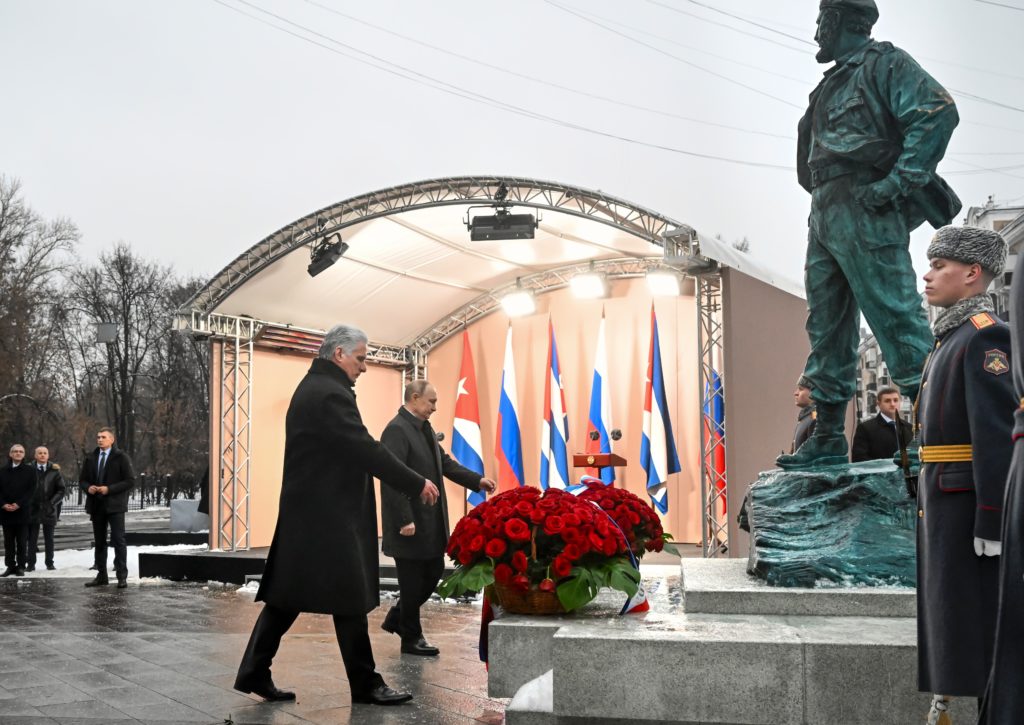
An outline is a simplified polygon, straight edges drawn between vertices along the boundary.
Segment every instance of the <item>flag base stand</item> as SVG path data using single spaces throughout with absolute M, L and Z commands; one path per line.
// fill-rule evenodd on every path
M 490 624 L 489 696 L 515 698 L 505 710 L 507 725 L 549 725 L 672 722 L 738 724 L 834 723 L 876 725 L 918 722 L 929 707 L 931 695 L 916 690 L 916 626 L 913 589 L 903 587 L 775 588 L 746 573 L 743 559 L 684 559 L 680 567 L 642 566 L 651 609 L 647 614 L 616 616 L 622 600 L 617 592 L 603 592 L 596 600 L 571 615 L 553 617 L 505 616 Z M 966 698 L 953 701 L 953 721 L 976 719 L 976 706 Z

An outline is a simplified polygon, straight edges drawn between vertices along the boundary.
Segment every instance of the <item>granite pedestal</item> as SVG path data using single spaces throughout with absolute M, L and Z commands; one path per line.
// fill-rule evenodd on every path
M 514 698 L 506 712 L 507 725 L 590 723 L 713 723 L 737 725 L 828 724 L 902 725 L 923 720 L 931 697 L 916 691 L 916 629 L 913 591 L 897 587 L 890 590 L 773 588 L 745 574 L 743 560 L 686 560 L 680 573 L 644 571 L 652 606 L 647 614 L 618 616 L 622 596 L 608 591 L 576 615 L 561 617 L 506 616 L 490 624 L 489 695 Z M 974 701 L 954 701 L 954 713 L 968 723 L 977 712 Z

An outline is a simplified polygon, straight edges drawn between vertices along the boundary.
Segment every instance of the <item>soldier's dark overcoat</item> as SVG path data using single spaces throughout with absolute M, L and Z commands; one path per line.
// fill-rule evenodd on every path
M 1006 478 L 1011 456 L 1011 434 L 1015 401 L 1009 365 L 1010 335 L 1008 326 L 989 313 L 980 313 L 936 339 L 923 374 L 917 412 L 921 447 L 971 445 L 971 461 L 922 463 L 918 497 L 918 674 L 920 691 L 956 696 L 982 696 L 991 664 L 997 604 L 999 558 L 975 554 L 974 537 L 999 541 Z
M 379 565 L 376 506 L 371 476 L 379 477 L 407 496 L 419 496 L 424 485 L 424 477 L 409 469 L 369 434 L 357 408 L 353 383 L 343 370 L 329 360 L 316 359 L 293 395 L 286 417 L 284 467 L 277 525 L 256 599 L 285 610 L 345 615 L 362 615 L 379 606 Z

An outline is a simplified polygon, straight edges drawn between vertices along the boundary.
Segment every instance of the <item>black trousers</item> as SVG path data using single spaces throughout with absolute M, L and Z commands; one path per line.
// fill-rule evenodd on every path
M 27 560 L 28 523 L 20 523 L 16 524 L 2 524 L 5 550 L 5 564 L 7 568 L 12 569 L 18 568 L 25 569 Z
M 54 534 L 56 522 L 51 522 L 43 521 L 41 522 L 34 522 L 29 525 L 28 536 L 28 544 L 27 561 L 29 565 L 34 567 L 37 561 L 38 541 L 40 527 L 43 531 L 45 552 L 45 564 L 49 566 L 54 564 Z
M 442 576 L 444 569 L 444 560 L 442 555 L 431 559 L 418 559 L 396 558 L 395 563 L 398 577 L 400 598 L 398 602 L 387 615 L 397 619 L 403 641 L 416 641 L 423 635 L 420 617 L 420 608 L 430 598 Z
M 95 512 L 91 515 L 94 535 L 95 563 L 99 576 L 105 577 L 107 573 L 107 530 L 109 525 L 111 543 L 114 549 L 114 566 L 116 574 L 119 579 L 126 578 L 128 573 L 127 564 L 127 550 L 125 534 L 125 513 Z
M 237 674 L 235 686 L 244 689 L 268 681 L 271 676 L 271 663 L 278 650 L 281 639 L 300 613 L 281 609 L 268 604 L 264 608 L 256 622 Z M 358 615 L 334 615 L 333 620 L 337 639 L 349 682 L 350 689 L 353 694 L 366 694 L 385 682 L 380 674 L 376 673 L 366 614 Z

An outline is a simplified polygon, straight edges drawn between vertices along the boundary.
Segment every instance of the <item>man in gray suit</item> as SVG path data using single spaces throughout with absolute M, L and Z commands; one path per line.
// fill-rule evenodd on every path
M 395 559 L 400 591 L 400 600 L 388 613 L 382 625 L 384 630 L 400 635 L 402 639 L 401 651 L 406 654 L 429 656 L 438 655 L 440 650 L 424 641 L 420 620 L 420 608 L 431 596 L 444 570 L 444 556 L 449 536 L 448 512 L 443 482 L 444 476 L 470 490 L 492 492 L 497 488 L 495 482 L 461 465 L 441 448 L 428 419 L 436 411 L 437 395 L 435 387 L 425 380 L 416 380 L 406 385 L 404 404 L 382 433 L 381 443 L 406 465 L 436 485 L 440 493 L 437 506 L 428 506 L 390 486 L 381 486 L 383 542 L 382 551 Z

